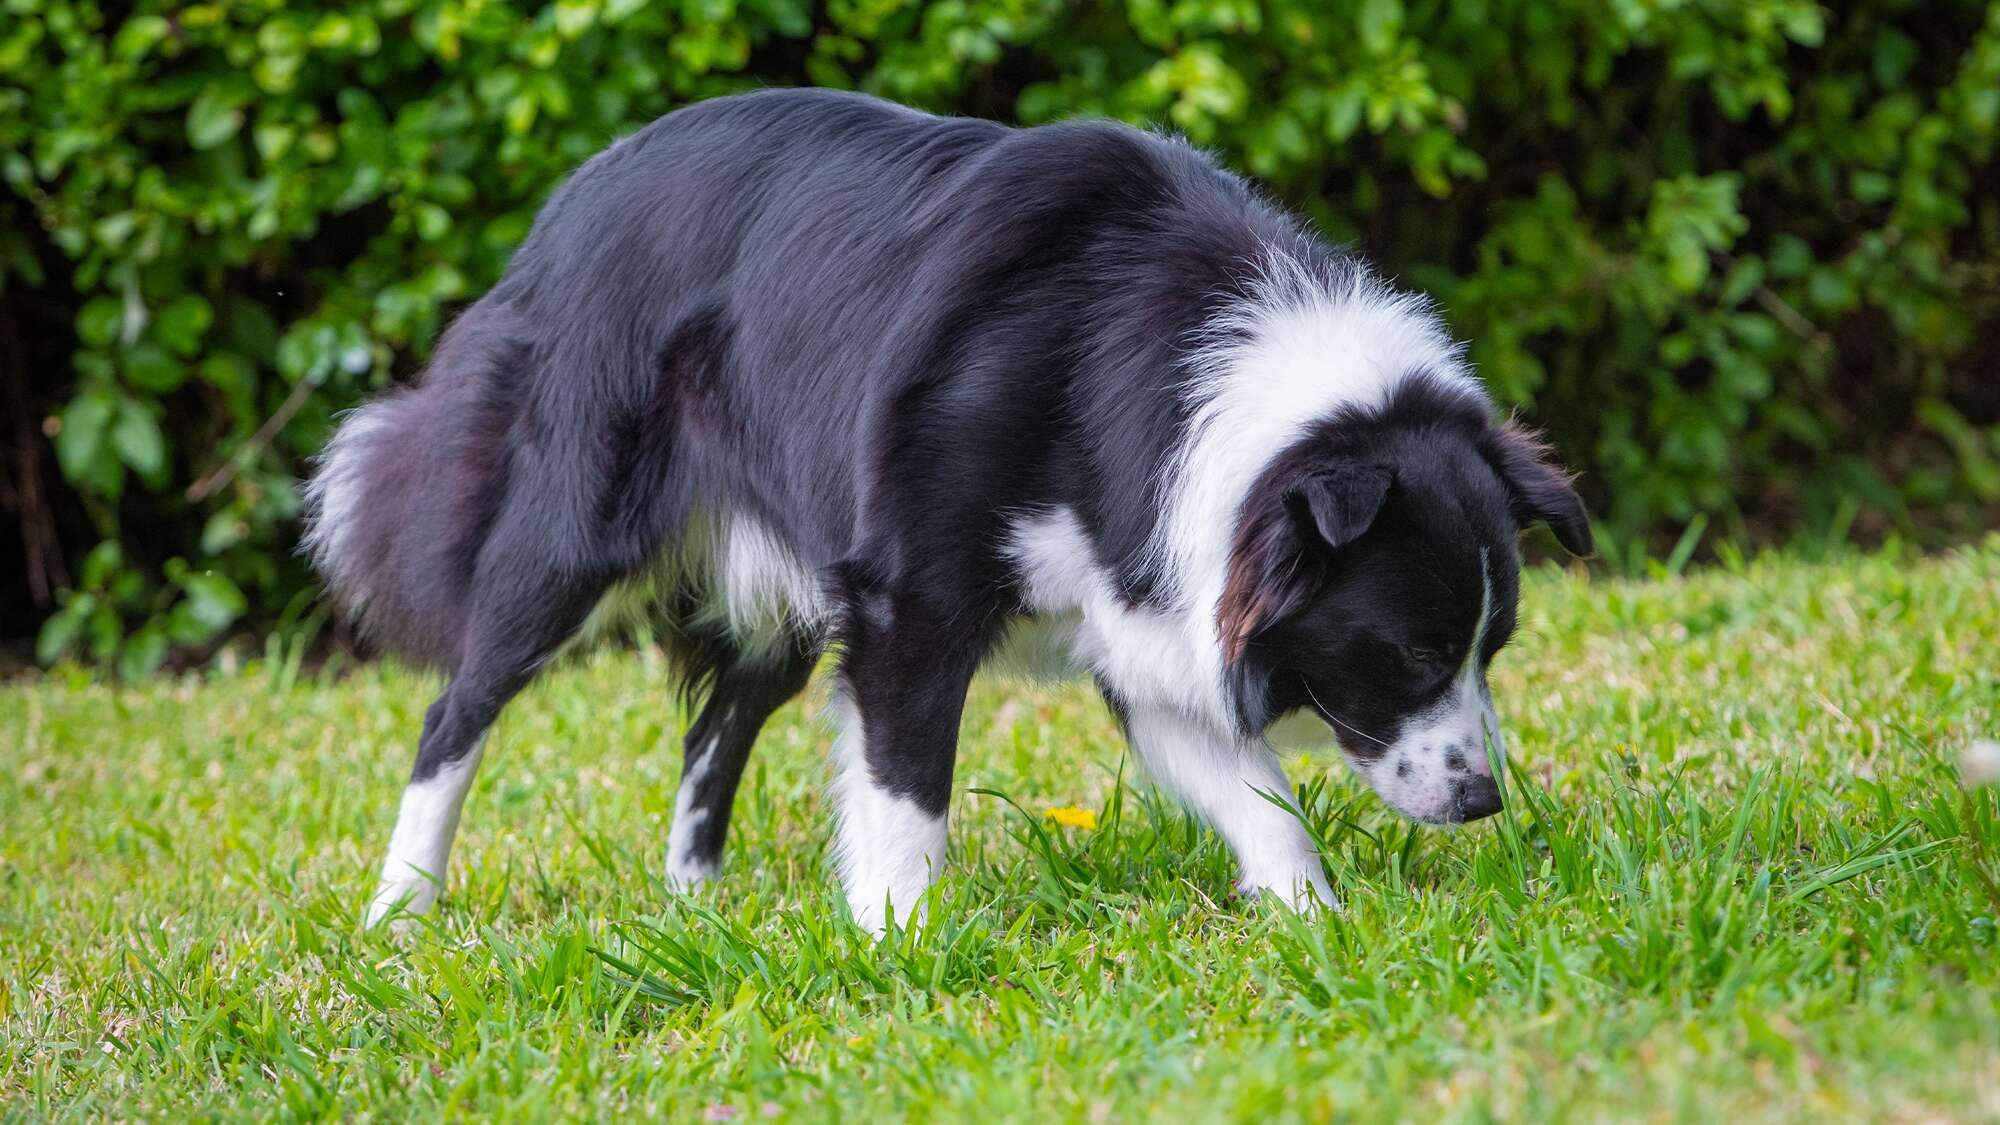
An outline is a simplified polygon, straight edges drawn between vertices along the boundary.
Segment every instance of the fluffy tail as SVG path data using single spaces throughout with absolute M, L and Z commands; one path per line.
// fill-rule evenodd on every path
M 506 448 L 512 413 L 497 393 L 508 380 L 489 349 L 465 338 L 461 324 L 442 341 L 434 365 L 420 384 L 379 398 L 349 413 L 317 460 L 316 472 L 304 488 L 306 523 L 302 545 L 339 607 L 355 619 L 370 642 L 420 663 L 455 668 L 465 631 L 480 549 L 506 490 Z

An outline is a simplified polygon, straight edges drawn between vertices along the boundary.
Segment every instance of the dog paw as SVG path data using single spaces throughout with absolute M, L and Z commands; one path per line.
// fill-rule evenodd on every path
M 666 869 L 666 884 L 672 892 L 682 895 L 693 894 L 711 883 L 719 875 L 715 864 L 670 857 Z
M 1274 902 L 1309 918 L 1340 910 L 1340 903 L 1322 876 L 1317 873 L 1303 875 L 1259 878 L 1246 875 L 1237 884 L 1238 893 L 1247 900 Z
M 850 914 L 856 926 L 878 941 L 888 937 L 893 929 L 903 932 L 923 930 L 929 923 L 931 894 L 926 891 L 915 891 L 907 896 L 916 903 L 912 909 L 886 901 L 886 897 L 858 896 L 849 899 Z
M 427 914 L 438 898 L 439 888 L 436 881 L 417 873 L 407 876 L 385 877 L 380 883 L 365 913 L 364 927 L 372 929 L 380 926 L 386 921 L 392 934 L 401 934 L 413 927 L 415 916 Z

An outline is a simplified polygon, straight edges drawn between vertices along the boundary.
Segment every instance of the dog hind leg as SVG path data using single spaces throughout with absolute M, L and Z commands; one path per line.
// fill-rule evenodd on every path
M 772 713 L 803 689 L 811 675 L 817 654 L 816 646 L 794 638 L 769 655 L 749 655 L 729 644 L 722 666 L 716 670 L 703 710 L 685 735 L 683 769 L 669 835 L 666 878 L 673 887 L 686 891 L 713 878 L 719 869 L 735 795 L 758 734 Z
M 494 530 L 483 552 L 466 631 L 452 679 L 427 712 L 412 775 L 405 789 L 377 889 L 366 912 L 371 927 L 398 912 L 427 912 L 441 890 L 461 808 L 481 762 L 486 734 L 504 706 L 524 687 L 578 628 L 608 586 L 611 576 L 563 574 L 549 564 L 553 554 L 533 531 L 537 521 L 518 508 Z

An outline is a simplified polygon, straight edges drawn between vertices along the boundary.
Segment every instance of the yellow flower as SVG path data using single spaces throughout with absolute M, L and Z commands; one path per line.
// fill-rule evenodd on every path
M 1044 817 L 1065 826 L 1090 830 L 1095 829 L 1097 825 L 1097 814 L 1092 810 L 1071 806 L 1050 807 L 1044 811 Z

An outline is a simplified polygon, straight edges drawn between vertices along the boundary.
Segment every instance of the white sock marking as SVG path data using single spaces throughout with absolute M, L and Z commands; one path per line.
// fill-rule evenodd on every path
M 690 891 L 715 877 L 718 869 L 713 861 L 693 855 L 695 832 L 708 820 L 712 810 L 695 805 L 700 784 L 712 770 L 720 737 L 711 737 L 699 753 L 694 756 L 680 782 L 677 792 L 675 809 L 670 827 L 666 873 L 669 885 L 677 891 Z
M 864 723 L 857 707 L 842 694 L 831 705 L 840 729 L 835 742 L 833 794 L 837 812 L 836 861 L 849 907 L 857 923 L 873 935 L 882 936 L 891 917 L 901 918 L 906 926 L 922 924 L 924 916 L 923 894 L 943 868 L 946 855 L 947 817 L 930 815 L 915 803 L 878 786 L 867 767 Z
M 483 754 L 484 735 L 468 753 L 424 781 L 411 783 L 404 790 L 380 881 L 367 912 L 366 923 L 373 927 L 400 906 L 406 914 L 427 913 L 441 891 L 463 803 L 476 775 Z

